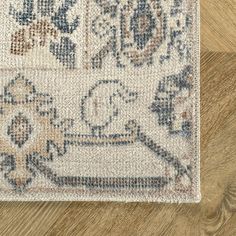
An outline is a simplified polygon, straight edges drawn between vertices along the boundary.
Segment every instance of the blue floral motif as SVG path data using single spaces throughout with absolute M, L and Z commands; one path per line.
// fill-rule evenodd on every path
M 101 39 L 106 37 L 106 41 L 97 54 L 92 56 L 91 60 L 92 68 L 101 68 L 103 59 L 110 53 L 115 57 L 117 67 L 126 67 L 128 60 L 134 67 L 139 67 L 146 64 L 150 66 L 153 62 L 153 55 L 161 45 L 163 40 L 163 13 L 161 4 L 159 0 L 148 0 L 118 1 L 113 1 L 113 2 L 97 0 L 97 4 L 101 7 L 101 14 L 92 20 L 94 30 L 92 32 Z M 115 24 L 111 23 L 115 21 Z
M 149 4 L 147 4 L 146 0 L 141 0 L 138 4 L 138 8 L 134 10 L 134 14 L 131 18 L 131 31 L 133 31 L 134 35 L 134 41 L 136 42 L 138 49 L 144 49 L 149 40 L 153 37 L 153 30 L 154 30 L 156 26 L 155 19 L 151 10 Z
M 170 134 L 179 134 L 188 138 L 191 134 L 192 125 L 191 118 L 191 106 L 190 109 L 184 105 L 185 101 L 189 99 L 191 87 L 192 87 L 191 83 L 192 67 L 188 66 L 178 74 L 171 75 L 163 78 L 160 82 L 156 93 L 155 100 L 150 107 L 151 111 L 157 113 L 158 117 L 158 124 L 161 126 L 167 126 Z M 176 107 L 179 106 L 178 113 L 176 111 Z
M 67 18 L 68 11 L 76 4 L 78 0 L 63 0 L 63 3 L 56 10 L 55 4 L 55 0 L 24 0 L 23 5 L 23 9 L 21 10 L 16 9 L 15 7 L 11 5 L 9 13 L 22 28 L 14 34 L 12 36 L 11 49 L 11 53 L 22 56 L 30 50 L 37 46 L 44 46 L 49 45 L 49 50 L 66 68 L 71 69 L 75 68 L 76 54 L 76 44 L 72 42 L 69 36 L 78 28 L 79 24 L 79 17 L 77 16 L 73 20 L 71 24 Z M 51 43 L 47 44 L 49 37 Z M 35 38 L 39 36 L 39 40 Z M 38 45 L 37 42 L 41 42 Z M 58 35 L 62 34 L 62 36 Z
M 135 67 L 141 67 L 145 65 L 150 66 L 157 62 L 160 66 L 173 60 L 177 60 L 182 63 L 187 64 L 191 62 L 192 52 L 191 38 L 187 36 L 191 34 L 193 20 L 191 15 L 185 9 L 185 5 L 183 0 L 173 0 L 169 1 L 163 0 L 127 0 L 123 1 L 119 0 L 94 0 L 100 8 L 99 13 L 95 13 L 91 6 L 89 10 L 94 17 L 89 20 L 89 14 L 87 21 L 92 21 L 92 27 L 88 24 L 87 32 L 95 34 L 101 42 L 102 45 L 96 53 L 92 52 L 87 58 L 87 65 L 90 64 L 93 69 L 102 67 L 103 61 L 108 55 L 112 55 L 115 59 L 117 67 L 123 68 L 130 64 Z M 97 42 L 92 40 L 87 45 Z
M 33 12 L 34 0 L 24 0 L 23 5 L 23 9 L 22 11 L 18 11 L 11 5 L 10 4 L 10 9 L 9 13 L 11 14 L 18 24 L 19 23 L 21 25 L 29 25 L 35 18 L 36 17 L 34 13 Z
M 76 0 L 65 0 L 65 3 L 63 4 L 62 5 L 51 19 L 55 26 L 63 33 L 67 33 L 72 34 L 77 28 L 79 24 L 79 20 L 78 15 L 73 21 L 73 23 L 68 23 L 67 18 L 67 13 L 70 8 L 78 1 Z
M 50 52 L 53 53 L 60 62 L 65 66 L 70 69 L 73 69 L 75 66 L 75 52 L 76 44 L 71 41 L 70 38 L 66 37 L 62 37 L 60 41 L 60 43 L 57 43 L 51 42 L 50 48 Z

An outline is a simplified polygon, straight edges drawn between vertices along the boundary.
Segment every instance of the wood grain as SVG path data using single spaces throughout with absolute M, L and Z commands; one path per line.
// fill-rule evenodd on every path
M 97 235 L 121 235 L 127 236 L 141 235 L 168 236 L 177 235 L 196 236 L 213 235 L 236 236 L 236 0 L 207 0 L 201 0 L 201 44 L 202 48 L 201 59 L 201 181 L 202 201 L 198 204 L 178 204 L 126 203 L 72 202 L 21 203 L 11 202 L 0 203 L 0 235 L 86 235 L 90 236 Z
M 201 0 L 201 44 L 202 50 L 206 51 L 229 52 L 236 52 L 236 10 L 236 0 Z

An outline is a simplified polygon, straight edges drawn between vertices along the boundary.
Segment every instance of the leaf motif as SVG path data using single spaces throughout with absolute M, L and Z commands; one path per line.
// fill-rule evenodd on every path
M 23 10 L 21 11 L 17 11 L 11 4 L 10 7 L 9 14 L 21 25 L 29 25 L 35 18 L 35 14 L 33 14 L 33 6 L 34 0 L 24 0 L 23 5 Z
M 50 45 L 50 52 L 68 69 L 74 69 L 75 67 L 75 56 L 76 44 L 72 42 L 69 38 L 70 37 L 62 37 L 59 43 L 55 42 L 51 42 Z

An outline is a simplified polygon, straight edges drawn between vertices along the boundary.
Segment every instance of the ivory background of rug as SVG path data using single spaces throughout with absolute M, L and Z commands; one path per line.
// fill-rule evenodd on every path
M 86 0 L 78 1 L 44 0 L 19 2 L 15 0 L 6 0 L 0 7 L 0 14 L 3 24 L 0 52 L 3 56 L 1 60 L 2 92 L 5 101 L 17 91 L 8 91 L 7 85 L 13 78 L 12 87 L 19 86 L 23 92 L 28 83 L 23 82 L 28 79 L 35 86 L 29 97 L 37 97 L 35 101 L 25 99 L 14 104 L 14 109 L 10 110 L 9 114 L 2 112 L 2 134 L 5 146 L 9 146 L 8 150 L 4 149 L 2 158 L 9 160 L 4 165 L 0 180 L 1 200 L 102 200 L 183 202 L 196 202 L 200 201 L 199 180 L 199 54 L 198 6 L 197 1 L 182 0 L 164 1 L 111 1 L 111 5 L 104 2 Z M 9 128 L 8 120 L 15 124 L 21 114 L 25 114 L 23 122 L 27 123 L 26 137 L 23 146 L 12 145 L 18 136 L 10 124 L 10 131 L 6 132 Z M 85 135 L 97 139 L 98 127 L 103 135 L 110 135 L 107 147 L 93 148 L 89 139 L 89 147 L 81 147 L 81 143 L 77 138 Z M 119 136 L 126 137 L 130 132 L 138 134 L 134 144 L 129 141 L 123 142 L 127 147 L 119 147 L 110 137 Z M 114 186 L 107 188 L 107 182 L 102 187 L 99 178 L 121 178 L 129 183 L 123 186 L 116 180 Z M 139 31 L 136 14 L 145 14 L 148 18 L 148 28 L 144 27 Z M 127 122 L 135 121 L 140 128 L 133 132 L 126 129 Z M 159 191 L 157 186 L 152 186 L 161 179 L 163 184 L 169 183 Z M 128 177 L 141 178 L 134 188 Z M 43 93 L 46 102 L 38 101 L 39 93 Z M 32 159 L 36 159 L 45 168 L 40 168 Z M 48 120 L 47 125 L 38 120 L 42 117 Z M 74 179 L 87 178 L 84 184 L 79 179 L 74 185 Z M 102 89 L 98 92 L 90 93 L 92 88 Z M 4 6 L 9 6 L 9 12 L 5 11 Z M 57 138 L 55 127 L 60 130 Z M 131 98 L 137 94 L 132 105 Z M 78 16 L 80 24 L 75 23 Z M 11 185 L 12 192 L 9 191 L 8 185 Z M 162 103 L 158 105 L 160 95 Z M 34 108 L 29 106 L 32 101 Z M 164 91 L 159 90 L 162 85 Z M 173 80 L 169 82 L 170 75 Z
M 236 235 L 235 223 L 236 219 L 235 209 L 236 205 L 235 193 L 236 173 L 236 121 L 236 83 L 236 44 L 235 40 L 236 36 L 235 25 L 236 19 L 235 0 L 220 1 L 216 0 L 209 1 L 201 0 L 201 7 L 201 126 L 201 171 L 202 201 L 198 204 L 182 204 L 130 203 L 126 204 L 122 203 L 72 202 L 65 203 L 61 202 L 48 203 L 0 202 L 0 235 L 104 235 L 151 235 L 172 236 L 192 235 L 196 236 L 209 235 L 217 235 L 232 236 Z M 227 199 L 230 204 L 226 204 Z

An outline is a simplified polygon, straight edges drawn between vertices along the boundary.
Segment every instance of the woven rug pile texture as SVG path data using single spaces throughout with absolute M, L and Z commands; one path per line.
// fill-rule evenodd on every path
M 5 0 L 0 2 L 0 21 L 1 25 L 0 44 L 0 200 L 93 200 L 181 202 L 196 202 L 200 201 L 199 158 L 199 8 L 197 0 Z

